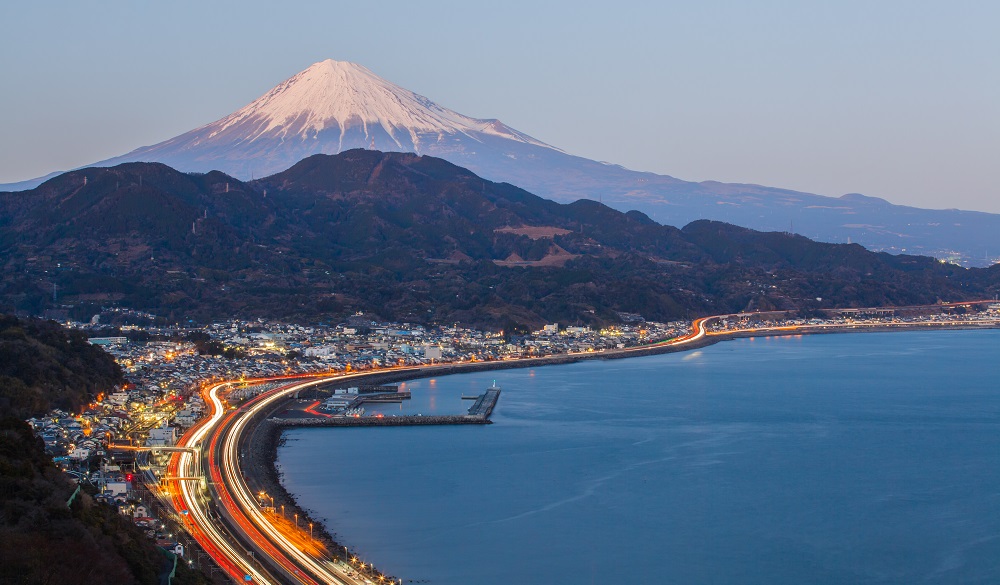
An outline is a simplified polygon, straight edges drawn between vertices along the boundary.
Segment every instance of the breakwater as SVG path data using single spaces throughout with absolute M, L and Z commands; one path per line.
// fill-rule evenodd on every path
M 500 388 L 495 386 L 490 388 L 483 394 L 477 398 L 473 405 L 469 410 L 469 416 L 476 417 L 481 417 L 487 420 L 491 414 L 499 398 L 500 392 Z
M 375 416 L 315 418 L 276 418 L 268 419 L 267 423 L 281 428 L 298 427 L 360 427 L 393 426 L 455 425 L 468 424 L 492 424 L 488 417 L 471 415 L 441 415 L 433 416 L 411 415 L 379 417 Z
M 490 417 L 500 396 L 500 388 L 492 387 L 478 397 L 468 413 L 463 415 L 420 415 L 362 416 L 334 416 L 328 417 L 290 418 L 272 417 L 267 419 L 266 423 L 280 428 L 295 427 L 373 427 L 484 424 L 491 424 Z M 364 397 L 357 400 L 364 401 Z

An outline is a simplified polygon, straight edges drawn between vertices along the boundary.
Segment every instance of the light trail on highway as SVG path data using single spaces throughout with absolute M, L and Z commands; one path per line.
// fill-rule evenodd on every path
M 269 565 L 283 574 L 280 581 L 255 563 L 256 557 L 248 559 L 243 545 L 236 545 L 217 527 L 199 494 L 196 482 L 172 480 L 178 490 L 171 490 L 173 505 L 181 517 L 185 527 L 202 547 L 230 577 L 239 582 L 270 583 L 290 582 L 311 585 L 326 583 L 345 585 L 364 585 L 364 579 L 355 579 L 339 565 L 304 552 L 263 513 L 244 478 L 239 450 L 240 438 L 250 421 L 262 410 L 300 390 L 337 379 L 347 379 L 379 373 L 370 371 L 351 374 L 333 374 L 286 385 L 255 397 L 238 410 L 227 414 L 220 392 L 238 382 L 224 382 L 213 385 L 205 393 L 207 403 L 211 405 L 211 416 L 184 435 L 179 445 L 182 450 L 172 458 L 168 474 L 177 477 L 190 477 L 198 474 L 197 461 L 191 449 L 206 449 L 205 465 L 219 504 L 224 508 L 232 524 L 231 528 L 239 533 L 244 543 L 264 555 Z M 262 379 L 238 383 L 264 383 L 276 379 Z M 392 368 L 393 371 L 415 370 L 418 368 Z M 221 457 L 216 461 L 216 451 Z
M 295 543 L 272 523 L 262 511 L 242 472 L 239 449 L 240 439 L 248 424 L 258 414 L 289 395 L 315 385 L 326 383 L 331 379 L 317 379 L 296 384 L 262 395 L 236 413 L 222 438 L 223 443 L 220 452 L 223 459 L 219 466 L 212 466 L 213 470 L 222 469 L 225 476 L 222 483 L 227 487 L 228 496 L 264 537 L 264 541 L 280 551 L 279 561 L 297 578 L 301 578 L 303 583 L 315 583 L 307 575 L 311 575 L 323 582 L 349 584 L 364 583 L 352 578 L 336 565 L 317 559 L 312 555 L 301 551 Z M 341 375 L 336 379 L 349 379 L 371 373 Z
M 175 493 L 171 491 L 172 499 L 175 509 L 182 518 L 184 526 L 198 543 L 229 576 L 235 580 L 245 582 L 248 576 L 253 582 L 262 583 L 272 582 L 241 552 L 237 550 L 221 532 L 211 518 L 207 509 L 190 482 L 174 482 L 179 490 Z M 183 436 L 180 443 L 181 447 L 200 448 L 206 435 L 217 426 L 224 414 L 224 406 L 218 396 L 219 390 L 231 384 L 227 382 L 213 385 L 207 393 L 213 407 L 210 417 Z M 196 467 L 194 454 L 184 451 L 171 458 L 170 475 L 181 476 L 201 475 Z

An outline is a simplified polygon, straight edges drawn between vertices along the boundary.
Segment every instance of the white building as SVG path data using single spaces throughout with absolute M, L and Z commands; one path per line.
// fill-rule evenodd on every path
M 326 345 L 324 346 L 318 346 L 307 348 L 304 350 L 303 354 L 308 357 L 336 357 L 336 348 L 332 345 Z
M 167 425 L 167 424 L 164 420 L 160 427 L 150 430 L 146 443 L 147 446 L 173 446 L 176 441 L 176 429 Z
M 123 405 L 127 402 L 129 397 L 126 392 L 117 392 L 109 395 L 106 400 L 110 403 L 117 405 Z
M 104 491 L 114 497 L 127 495 L 129 488 L 128 482 L 122 481 L 113 481 L 105 484 Z
M 192 410 L 187 408 L 178 412 L 174 419 L 175 423 L 183 427 L 188 427 L 192 425 L 197 421 L 198 415 Z

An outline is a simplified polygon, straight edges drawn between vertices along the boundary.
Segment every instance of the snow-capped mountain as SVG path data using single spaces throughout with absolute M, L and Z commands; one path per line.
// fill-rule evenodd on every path
M 978 266 L 991 262 L 987 251 L 1000 252 L 993 235 L 1000 232 L 1000 215 L 952 210 L 927 210 L 893 205 L 880 199 L 853 194 L 835 198 L 761 186 L 710 182 L 694 183 L 574 156 L 492 119 L 479 119 L 460 114 L 386 80 L 357 64 L 327 60 L 310 66 L 231 115 L 171 139 L 93 165 L 110 166 L 126 162 L 161 162 L 183 171 L 205 172 L 217 169 L 244 180 L 277 173 L 312 154 L 333 154 L 356 148 L 411 152 L 443 158 L 491 180 L 509 182 L 544 197 L 564 202 L 584 198 L 596 199 L 622 211 L 638 209 L 661 223 L 681 226 L 697 219 L 714 219 L 765 231 L 793 231 L 821 241 L 859 243 L 871 249 L 948 257 Z M 49 177 L 0 186 L 0 191 L 29 189 Z
M 528 147 L 560 152 L 553 147 L 508 127 L 498 120 L 472 118 L 445 108 L 424 97 L 379 77 L 365 67 L 354 63 L 326 60 L 313 65 L 283 82 L 255 101 L 226 117 L 156 145 L 137 149 L 125 155 L 98 163 L 103 166 L 122 162 L 157 161 L 187 171 L 222 170 L 239 178 L 261 177 L 281 171 L 312 154 L 335 154 L 355 147 L 443 156 L 484 151 L 495 156 L 511 155 L 510 150 Z

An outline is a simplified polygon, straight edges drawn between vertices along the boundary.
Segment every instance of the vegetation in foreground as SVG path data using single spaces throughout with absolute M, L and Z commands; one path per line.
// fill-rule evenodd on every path
M 57 468 L 23 417 L 44 415 L 51 407 L 77 409 L 124 379 L 112 357 L 54 323 L 0 316 L 0 396 L 4 397 L 0 405 L 0 583 L 31 585 L 101 585 L 160 584 L 174 563 L 127 518 L 108 505 L 95 501 L 84 488 L 69 502 L 77 486 Z M 208 583 L 207 577 L 179 563 L 173 583 L 182 585 Z

